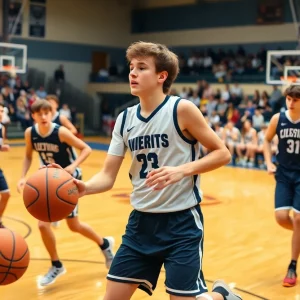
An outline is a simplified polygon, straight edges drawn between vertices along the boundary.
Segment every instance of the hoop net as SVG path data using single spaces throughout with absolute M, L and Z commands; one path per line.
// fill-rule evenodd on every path
M 282 84 L 282 88 L 281 86 L 282 95 L 284 92 L 289 86 L 294 85 L 300 85 L 300 78 L 296 76 L 288 76 L 286 77 L 282 76 L 280 77 Z
M 15 78 L 16 76 L 18 67 L 14 66 L 7 65 L 9 66 L 2 66 L 3 71 L 2 72 L 9 74 L 11 78 Z

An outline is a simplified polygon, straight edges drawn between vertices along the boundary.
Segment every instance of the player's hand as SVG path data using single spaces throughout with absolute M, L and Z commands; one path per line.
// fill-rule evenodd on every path
M 9 151 L 10 147 L 8 144 L 5 144 L 1 146 L 1 151 L 4 152 L 5 152 Z
M 171 184 L 173 184 L 179 181 L 184 178 L 184 174 L 181 167 L 160 167 L 162 168 L 155 169 L 148 173 L 146 181 L 146 185 L 149 187 L 154 186 L 154 190 L 160 190 Z
M 63 169 L 73 176 L 74 173 L 76 169 L 76 167 L 71 164 L 72 165 L 70 165 Z
M 80 180 L 76 179 L 73 180 L 73 181 L 77 187 L 79 193 L 79 197 L 83 197 L 86 193 L 86 187 L 84 182 Z
M 273 163 L 271 163 L 267 165 L 267 170 L 270 175 L 272 175 L 276 172 L 277 168 Z
M 17 190 L 20 194 L 23 189 L 25 185 L 26 181 L 26 180 L 27 179 L 24 178 L 20 179 L 17 185 Z

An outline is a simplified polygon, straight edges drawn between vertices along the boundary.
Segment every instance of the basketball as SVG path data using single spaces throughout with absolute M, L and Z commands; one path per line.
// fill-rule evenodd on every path
M 25 206 L 29 213 L 37 219 L 46 222 L 55 222 L 66 218 L 75 208 L 78 202 L 78 190 L 76 186 L 73 182 L 73 178 L 69 173 L 62 169 L 54 168 L 43 168 L 34 173 L 26 182 L 23 193 L 23 198 Z
M 28 248 L 27 244 L 21 235 L 15 232 L 13 232 L 7 229 L 0 229 L 0 281 L 0 285 L 7 285 L 12 283 L 16 281 L 21 278 L 26 271 L 29 263 L 30 257 Z

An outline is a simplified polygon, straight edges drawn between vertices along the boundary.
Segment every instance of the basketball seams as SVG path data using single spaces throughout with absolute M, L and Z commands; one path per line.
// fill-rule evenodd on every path
M 7 277 L 7 275 L 11 275 L 11 276 L 15 277 L 16 281 L 18 278 L 14 273 L 8 272 L 0 272 L 0 274 L 6 274 L 5 278 L 4 279 L 8 278 Z M 0 280 L 0 285 L 3 281 L 5 280 L 1 281 Z
M 34 187 L 34 186 L 29 183 L 25 182 L 27 183 L 25 184 L 29 186 L 37 192 L 37 198 L 33 201 L 27 206 L 26 207 L 27 209 L 31 206 L 36 202 L 38 201 L 40 195 L 39 190 Z
M 9 272 L 11 268 L 12 262 L 14 261 L 12 261 L 14 257 L 15 251 L 15 237 L 13 232 L 9 230 L 10 234 L 11 232 L 12 238 L 12 256 L 10 260 L 9 259 L 10 263 L 8 267 L 7 266 L 8 270 L 7 269 L 6 274 L 0 283 L 1 284 L 5 281 L 7 277 L 10 272 Z
M 26 248 L 26 250 L 22 256 L 18 259 L 10 259 L 5 256 L 5 254 L 4 256 L 2 252 L 0 252 L 0 256 L 1 256 L 6 260 L 14 262 L 17 262 L 23 259 L 28 252 L 28 248 Z
M 56 194 L 57 198 L 63 202 L 64 202 L 73 206 L 75 206 L 78 204 L 75 204 L 66 200 L 61 198 L 58 194 L 59 189 L 64 185 L 70 181 L 72 181 L 74 178 L 73 177 L 67 180 L 61 184 L 56 188 Z
M 48 217 L 49 221 L 51 221 L 50 206 L 49 196 L 48 192 L 49 194 L 48 185 L 48 168 L 46 168 L 46 200 L 47 206 L 48 210 L 47 208 Z

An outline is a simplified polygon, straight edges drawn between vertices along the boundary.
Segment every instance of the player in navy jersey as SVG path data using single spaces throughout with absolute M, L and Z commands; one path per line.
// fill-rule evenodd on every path
M 283 286 L 288 287 L 295 286 L 297 281 L 297 274 L 296 272 L 297 262 L 300 252 L 300 86 L 295 85 L 287 88 L 285 92 L 287 111 L 275 114 L 271 120 L 265 136 L 264 147 L 264 154 L 268 172 L 275 175 L 276 182 L 275 197 L 275 216 L 278 224 L 285 228 L 293 231 L 292 240 L 292 246 L 291 259 L 286 276 L 283 281 Z M 277 168 L 272 162 L 271 142 L 277 133 L 278 139 Z M 289 217 L 291 209 L 293 212 L 293 217 Z
M 58 110 L 59 104 L 59 100 L 57 96 L 55 95 L 48 95 L 46 98 L 47 101 L 51 104 L 52 108 L 53 117 L 52 118 L 52 122 L 63 126 L 67 128 L 75 135 L 79 132 L 77 130 L 75 127 L 71 122 L 66 116 L 60 114 Z
M 10 197 L 10 193 L 9 188 L 3 173 L 2 169 L 0 169 L 0 228 L 4 228 L 4 226 L 2 222 L 2 218 L 9 199 Z M 5 127 L 1 124 L 2 118 L 4 112 L 4 108 L 3 104 L 0 104 L 0 151 L 3 152 L 9 151 L 9 145 L 3 143 L 5 134 Z
M 114 259 L 108 275 L 108 280 L 104 300 L 130 300 L 138 287 L 151 295 L 156 285 L 163 264 L 166 271 L 165 286 L 171 300 L 193 299 L 206 300 L 241 300 L 222 280 L 214 283 L 212 293 L 208 293 L 202 270 L 203 244 L 203 218 L 199 204 L 201 200 L 201 193 L 199 189 L 199 174 L 213 170 L 227 164 L 230 160 L 230 154 L 225 145 L 208 125 L 198 108 L 192 102 L 168 95 L 171 86 L 179 71 L 177 56 L 164 45 L 151 43 L 138 42 L 131 45 L 127 50 L 127 58 L 130 65 L 129 81 L 132 94 L 139 97 L 140 103 L 127 109 L 118 116 L 114 129 L 111 143 L 102 170 L 87 182 L 75 180 L 81 196 L 103 192 L 112 188 L 121 165 L 126 151 L 130 151 L 132 160 L 129 173 L 133 187 L 131 195 L 131 203 L 134 209 L 130 215 L 122 243 Z M 199 160 L 200 143 L 209 150 L 209 154 Z
M 75 178 L 81 179 L 81 171 L 78 166 L 90 155 L 91 150 L 89 146 L 81 140 L 76 137 L 70 131 L 64 127 L 51 122 L 52 116 L 52 108 L 49 102 L 42 100 L 38 100 L 31 106 L 32 116 L 36 123 L 34 126 L 26 129 L 25 134 L 26 149 L 23 166 L 22 175 L 18 185 L 18 192 L 22 189 L 26 181 L 25 177 L 31 165 L 33 151 L 37 151 L 43 166 L 53 163 L 58 163 Z M 78 207 L 76 207 L 66 220 L 68 226 L 71 231 L 76 232 L 95 242 L 101 249 L 106 261 L 107 268 L 109 268 L 113 259 L 112 249 L 114 241 L 112 237 L 103 238 L 98 235 L 90 226 L 79 221 L 78 214 Z M 65 273 L 66 271 L 62 263 L 59 259 L 56 247 L 55 237 L 51 229 L 50 223 L 39 221 L 39 227 L 43 242 L 50 256 L 52 262 L 52 266 L 46 275 L 41 279 L 40 284 L 44 286 L 54 283 L 57 277 Z M 77 158 L 74 148 L 81 150 Z

